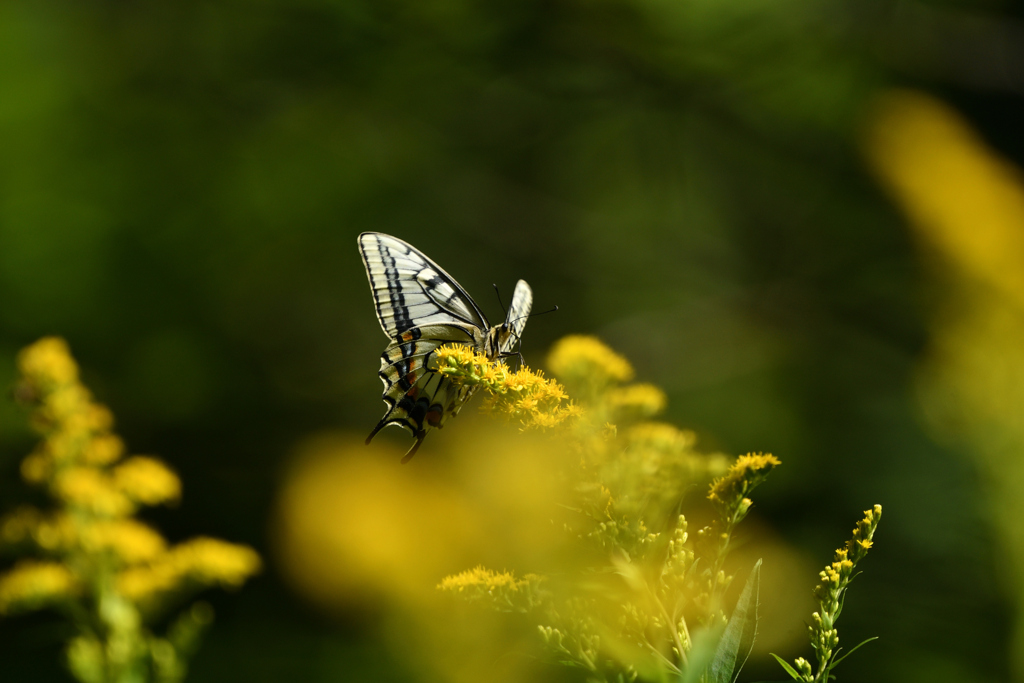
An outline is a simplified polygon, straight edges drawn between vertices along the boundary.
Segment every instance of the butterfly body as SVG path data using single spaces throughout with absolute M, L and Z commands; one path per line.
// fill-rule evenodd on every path
M 429 429 L 442 427 L 448 418 L 457 414 L 477 387 L 459 386 L 437 371 L 435 350 L 445 344 L 463 344 L 492 360 L 508 355 L 520 338 L 532 305 L 532 291 L 524 280 L 517 283 L 505 322 L 492 327 L 475 302 L 455 280 L 424 254 L 404 241 L 381 233 L 362 233 L 357 240 L 367 273 L 379 322 L 391 341 L 382 355 L 379 375 L 384 385 L 383 400 L 389 408 L 367 439 L 367 444 L 384 426 L 397 425 L 410 431 L 417 439 L 403 460 L 407 461 L 419 448 Z

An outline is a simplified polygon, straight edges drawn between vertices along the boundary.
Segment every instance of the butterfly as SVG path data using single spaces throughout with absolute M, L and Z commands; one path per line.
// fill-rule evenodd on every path
M 406 462 L 413 457 L 431 428 L 441 428 L 449 417 L 456 415 L 478 386 L 458 386 L 435 369 L 434 351 L 443 344 L 463 344 L 492 360 L 511 355 L 513 348 L 520 339 L 532 306 L 532 290 L 524 280 L 517 281 L 504 324 L 492 326 L 474 300 L 448 273 L 415 247 L 399 239 L 382 233 L 366 232 L 358 236 L 358 244 L 368 277 L 380 326 L 391 340 L 381 357 L 380 377 L 384 385 L 383 399 L 389 409 L 366 439 L 367 445 L 384 426 L 395 425 L 407 429 L 417 440 L 401 461 Z

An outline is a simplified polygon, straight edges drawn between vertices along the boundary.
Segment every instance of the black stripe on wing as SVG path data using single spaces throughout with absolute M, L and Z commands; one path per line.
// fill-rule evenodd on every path
M 362 233 L 357 240 L 374 299 L 378 319 L 386 334 L 394 339 L 412 327 L 450 323 L 471 325 L 485 330 L 489 326 L 483 313 L 464 289 L 438 265 L 421 252 L 402 240 L 379 233 Z
M 430 429 L 441 428 L 448 417 L 456 414 L 475 387 L 458 387 L 440 373 L 424 368 L 422 374 L 406 375 L 408 389 L 403 389 L 400 383 L 393 383 L 384 391 L 384 400 L 389 406 L 389 410 L 367 438 L 367 444 L 384 426 L 395 425 L 408 430 L 417 440 L 403 459 L 405 463 L 414 455 Z

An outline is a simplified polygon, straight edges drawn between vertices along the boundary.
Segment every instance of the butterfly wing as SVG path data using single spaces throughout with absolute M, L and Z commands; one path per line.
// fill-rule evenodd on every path
M 503 339 L 499 347 L 500 353 L 505 354 L 510 352 L 520 339 L 532 307 L 532 291 L 529 285 L 523 280 L 519 280 L 516 285 L 508 312 L 506 317 L 505 326 L 509 333 L 508 337 Z
M 484 314 L 460 285 L 438 265 L 414 247 L 399 239 L 379 233 L 362 233 L 357 240 L 368 277 L 379 322 L 392 341 L 384 352 L 379 376 L 384 384 L 383 398 L 389 409 L 367 439 L 367 443 L 384 427 L 392 424 L 407 429 L 418 439 L 402 461 L 407 461 L 417 450 L 429 429 L 442 427 L 448 417 L 456 414 L 472 393 L 473 387 L 458 387 L 434 369 L 433 352 L 445 343 L 461 343 L 479 349 L 489 324 Z
M 374 298 L 378 319 L 385 333 L 393 340 L 413 327 L 450 323 L 473 326 L 485 331 L 489 326 L 486 317 L 472 299 L 456 281 L 423 253 L 402 240 L 381 233 L 367 232 L 358 236 L 358 243 Z
M 477 344 L 478 334 L 472 326 L 449 324 L 411 328 L 394 340 L 383 353 L 379 375 L 384 384 L 383 398 L 389 409 L 366 440 L 368 444 L 380 429 L 391 424 L 407 429 L 417 440 L 402 461 L 406 462 L 413 456 L 430 428 L 442 428 L 448 417 L 458 413 L 464 403 L 477 387 L 458 386 L 436 370 L 433 354 L 438 347 L 447 343 Z

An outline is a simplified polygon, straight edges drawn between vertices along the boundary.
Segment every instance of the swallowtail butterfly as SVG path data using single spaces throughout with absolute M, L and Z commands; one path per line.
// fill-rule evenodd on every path
M 518 280 L 504 324 L 493 326 L 467 292 L 437 264 L 410 244 L 387 234 L 368 232 L 358 236 L 358 245 L 367 273 L 379 322 L 391 341 L 382 355 L 379 375 L 384 385 L 383 399 L 389 408 L 366 440 L 367 445 L 384 426 L 395 425 L 408 429 L 417 440 L 401 462 L 407 462 L 421 445 L 429 429 L 442 427 L 448 417 L 456 415 L 477 386 L 457 386 L 435 369 L 434 351 L 443 344 L 464 344 L 492 360 L 509 354 L 522 335 L 532 304 L 532 290 L 524 280 Z

